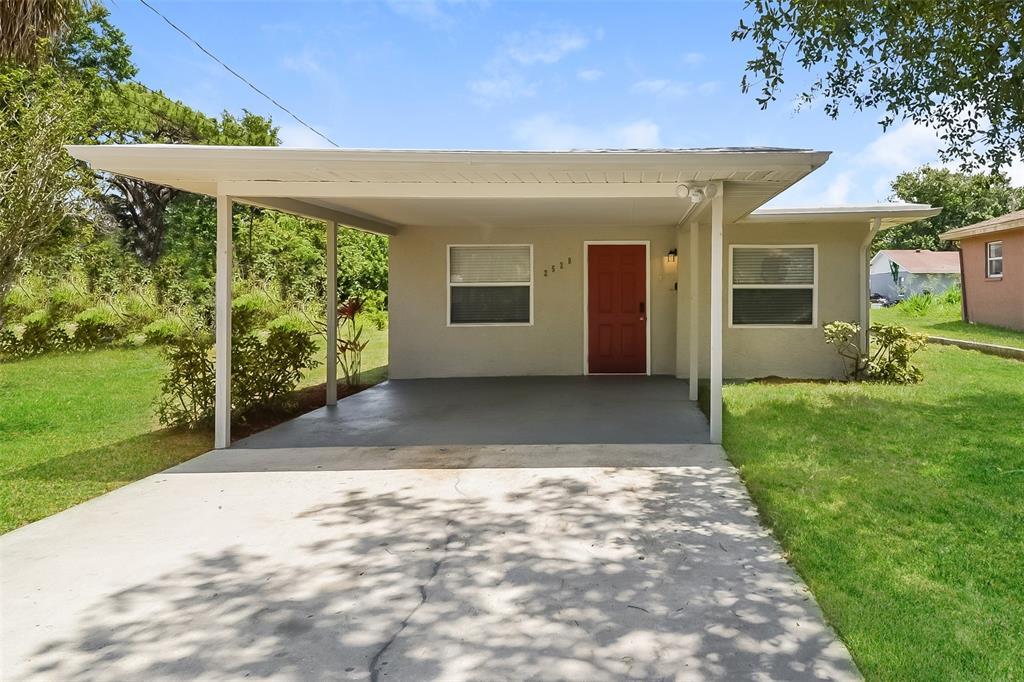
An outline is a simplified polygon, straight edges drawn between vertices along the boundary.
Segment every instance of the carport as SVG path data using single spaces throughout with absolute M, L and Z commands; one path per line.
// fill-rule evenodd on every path
M 624 376 L 582 377 L 511 377 L 391 380 L 344 399 L 340 404 L 327 406 L 235 443 L 234 447 L 260 449 L 297 449 L 315 447 L 468 445 L 653 444 L 709 443 L 708 423 L 695 402 L 688 400 L 688 382 L 668 377 Z

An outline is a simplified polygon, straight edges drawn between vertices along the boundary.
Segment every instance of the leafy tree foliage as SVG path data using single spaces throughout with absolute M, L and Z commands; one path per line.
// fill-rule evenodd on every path
M 58 63 L 88 81 L 95 95 L 96 125 L 90 133 L 91 141 L 107 143 L 175 143 L 272 146 L 278 143 L 277 130 L 268 119 L 246 111 L 237 117 L 225 111 L 217 120 L 132 80 L 138 71 L 131 61 L 131 51 L 122 32 L 109 23 L 107 9 L 97 5 L 78 17 L 69 33 L 67 43 L 58 56 Z M 173 188 L 115 175 L 99 174 L 100 202 L 119 226 L 125 246 L 147 266 L 154 265 L 162 252 L 166 228 L 165 210 L 178 194 Z
M 0 217 L 0 327 L 4 322 L 3 304 L 16 276 L 30 255 L 63 230 L 67 230 L 80 214 L 79 200 L 83 190 L 82 176 L 62 146 L 81 134 L 85 117 L 76 97 L 75 83 L 66 82 L 53 67 L 45 66 L 34 72 L 18 66 L 0 69 Z
M 873 244 L 875 251 L 888 248 L 901 249 L 956 250 L 955 243 L 941 241 L 938 237 L 942 232 L 1024 208 L 1024 188 L 1011 187 L 1008 177 L 1000 173 L 967 174 L 939 168 L 925 166 L 916 170 L 899 174 L 892 184 L 894 198 L 908 202 L 929 204 L 944 208 L 938 216 L 882 231 Z
M 748 61 L 741 85 L 744 93 L 753 87 L 760 91 L 757 100 L 763 109 L 780 94 L 793 62 L 816 75 L 799 97 L 805 102 L 821 98 L 826 113 L 835 118 L 844 104 L 858 109 L 877 108 L 883 110 L 882 127 L 906 119 L 936 128 L 944 142 L 943 159 L 959 159 L 967 166 L 982 162 L 997 170 L 1024 150 L 1024 13 L 1021 0 L 950 0 L 946 2 L 893 0 L 746 0 L 746 6 L 756 16 L 751 24 L 741 20 L 732 39 L 752 41 L 758 56 Z

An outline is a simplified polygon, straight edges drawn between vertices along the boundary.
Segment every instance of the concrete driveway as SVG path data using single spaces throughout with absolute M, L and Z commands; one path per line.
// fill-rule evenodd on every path
M 740 482 L 716 445 L 542 445 L 445 447 L 241 448 L 215 452 L 1 537 L 3 680 L 279 679 L 283 680 L 566 679 L 852 679 L 858 676 L 846 650 L 826 626 L 812 597 L 759 523 Z

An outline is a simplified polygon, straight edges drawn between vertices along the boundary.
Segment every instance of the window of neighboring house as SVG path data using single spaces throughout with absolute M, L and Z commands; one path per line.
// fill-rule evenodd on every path
M 448 325 L 527 325 L 532 324 L 533 304 L 533 245 L 448 245 Z
M 817 325 L 817 249 L 815 245 L 786 246 L 763 246 L 731 245 L 730 250 L 730 326 L 794 327 L 812 327 Z
M 986 278 L 1001 278 L 1003 273 L 1002 241 L 986 242 Z

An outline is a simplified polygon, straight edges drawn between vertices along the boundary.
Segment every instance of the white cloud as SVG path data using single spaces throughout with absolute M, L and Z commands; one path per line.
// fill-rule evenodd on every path
M 719 82 L 715 81 L 708 81 L 702 83 L 697 87 L 697 91 L 701 94 L 707 95 L 716 93 L 720 88 Z
M 644 148 L 661 146 L 660 129 L 656 123 L 646 119 L 641 119 L 624 123 L 593 128 L 566 122 L 550 114 L 541 114 L 519 122 L 514 128 L 514 134 L 527 148 L 534 149 L 557 150 L 587 148 Z
M 839 205 L 847 203 L 854 173 L 851 171 L 846 171 L 838 174 L 826 187 L 823 194 L 823 199 L 822 203 L 833 205 Z
M 296 123 L 292 124 L 284 124 L 280 126 L 279 133 L 280 142 L 282 147 L 308 148 L 326 148 L 331 145 L 318 135 L 310 130 Z M 326 135 L 330 136 L 330 132 L 323 126 L 312 124 L 314 128 L 320 130 Z
M 447 8 L 456 5 L 463 4 L 465 0 L 386 0 L 388 6 L 397 14 L 437 29 L 450 29 L 456 21 Z
M 559 61 L 568 54 L 585 48 L 590 40 L 579 30 L 563 30 L 551 32 L 545 32 L 534 30 L 524 33 L 515 33 L 509 36 L 505 43 L 504 54 L 513 61 L 523 65 L 542 64 L 551 64 Z
M 481 104 L 488 105 L 498 101 L 508 101 L 535 96 L 536 88 L 534 84 L 526 80 L 521 74 L 512 72 L 501 75 L 497 74 L 470 82 L 468 86 L 471 92 L 480 100 Z
M 300 52 L 295 54 L 286 55 L 281 62 L 282 67 L 286 70 L 298 73 L 312 77 L 321 77 L 326 73 L 320 61 L 311 49 L 307 47 Z
M 645 79 L 637 82 L 633 84 L 632 89 L 635 93 L 652 94 L 657 96 L 675 98 L 685 96 L 691 91 L 691 87 L 689 83 L 670 80 L 671 79 Z
M 592 69 L 583 69 L 577 72 L 577 78 L 582 81 L 587 82 L 595 82 L 599 80 L 604 76 L 604 72 L 598 69 Z
M 683 55 L 683 62 L 688 65 L 699 65 L 706 61 L 706 55 L 699 52 L 688 52 Z
M 925 125 L 905 122 L 881 134 L 858 151 L 844 155 L 837 154 L 823 168 L 781 195 L 772 205 L 788 206 L 801 205 L 834 205 L 850 203 L 872 203 L 888 201 L 891 191 L 891 183 L 897 174 L 927 164 L 942 166 L 938 161 L 938 153 L 941 143 L 935 131 Z

